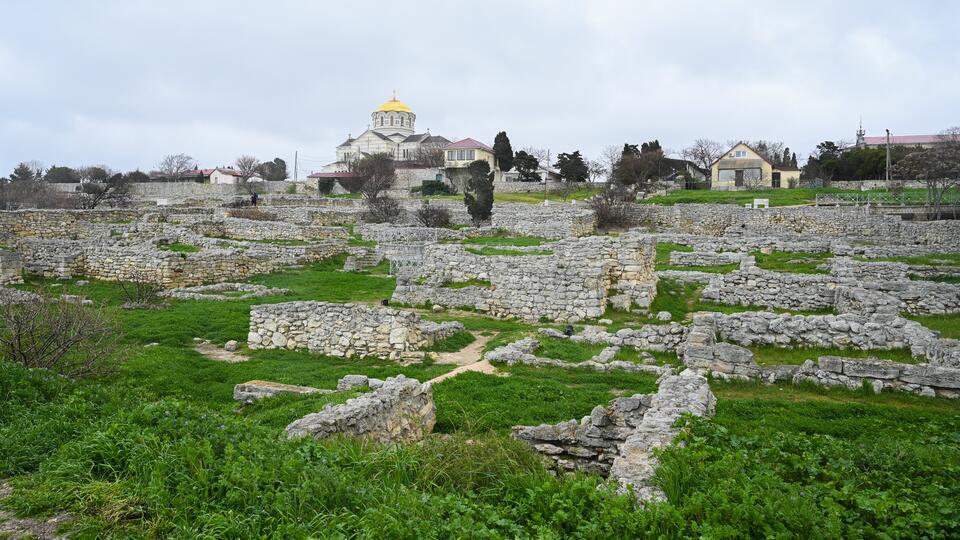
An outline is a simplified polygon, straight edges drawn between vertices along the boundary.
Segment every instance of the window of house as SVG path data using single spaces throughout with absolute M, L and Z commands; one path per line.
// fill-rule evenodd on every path
M 457 152 L 456 150 L 450 150 L 448 151 L 447 152 L 447 160 L 450 161 L 455 161 Z
M 724 182 L 733 182 L 735 179 L 736 171 L 732 169 L 720 169 L 718 176 L 719 181 Z
M 734 157 L 737 158 L 744 158 L 747 156 L 747 152 L 743 150 L 738 150 L 734 152 Z

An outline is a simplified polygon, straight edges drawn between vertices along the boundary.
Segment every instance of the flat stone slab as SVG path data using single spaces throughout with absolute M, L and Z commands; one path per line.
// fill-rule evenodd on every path
M 249 404 L 264 398 L 285 394 L 307 395 L 310 394 L 326 394 L 333 393 L 333 390 L 315 388 L 311 387 L 292 385 L 268 381 L 257 380 L 253 380 L 245 383 L 237 384 L 234 389 L 234 400 L 239 401 L 245 404 Z

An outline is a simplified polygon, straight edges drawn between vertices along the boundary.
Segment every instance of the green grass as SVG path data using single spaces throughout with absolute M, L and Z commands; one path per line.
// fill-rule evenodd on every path
M 756 258 L 756 263 L 759 268 L 774 271 L 813 274 L 829 274 L 829 269 L 821 269 L 817 267 L 827 262 L 833 255 L 828 252 L 779 252 L 775 251 L 770 253 L 755 252 L 751 254 Z
M 544 256 L 553 254 L 553 250 L 545 250 L 525 251 L 506 249 L 485 246 L 480 248 L 466 248 L 465 251 L 474 254 L 484 256 Z
M 540 237 L 524 236 L 511 236 L 507 231 L 499 231 L 498 234 L 485 236 L 474 237 L 465 239 L 462 243 L 473 245 L 496 245 L 527 246 L 538 246 L 551 241 Z
M 670 262 L 670 254 L 675 251 L 686 252 L 690 252 L 694 251 L 692 247 L 680 244 L 665 242 L 658 242 L 656 245 L 656 271 L 667 270 L 694 271 L 717 273 L 727 273 L 739 268 L 739 264 L 733 263 L 720 265 L 702 266 L 684 266 L 672 265 Z
M 256 424 L 280 430 L 284 428 L 292 422 L 309 414 L 320 411 L 327 405 L 338 405 L 362 394 L 358 389 L 330 394 L 319 394 L 297 395 L 287 394 L 261 399 L 250 405 L 240 407 L 238 411 L 241 416 Z
M 639 202 L 646 204 L 672 205 L 679 204 L 733 204 L 741 206 L 748 203 L 752 203 L 754 198 L 765 198 L 769 200 L 771 206 L 790 206 L 814 204 L 817 194 L 866 193 L 858 190 L 850 190 L 839 188 L 795 188 L 793 189 L 769 189 L 746 191 L 679 190 L 666 195 L 645 199 Z
M 450 336 L 435 342 L 433 345 L 425 350 L 431 352 L 456 352 L 461 350 L 465 347 L 476 341 L 475 335 L 468 331 L 460 331 Z
M 624 361 L 639 364 L 645 363 L 641 358 L 641 352 L 646 352 L 653 356 L 656 360 L 658 365 L 670 365 L 679 366 L 681 363 L 675 352 L 653 351 L 644 351 L 631 347 L 622 346 L 614 357 L 614 360 Z
M 920 315 L 921 316 L 904 314 L 904 317 L 918 322 L 929 329 L 939 332 L 943 338 L 960 339 L 960 314 L 954 313 L 952 314 Z
M 441 382 L 433 386 L 438 415 L 435 430 L 442 433 L 457 431 L 480 433 L 491 430 L 506 434 L 514 425 L 536 425 L 580 418 L 588 413 L 597 405 L 604 405 L 616 396 L 655 392 L 655 376 L 621 372 L 599 372 L 587 369 L 567 368 L 538 368 L 526 366 L 499 366 L 497 370 L 510 375 L 502 377 L 471 372 Z
M 867 258 L 860 256 L 854 258 L 858 260 L 870 262 L 898 262 L 910 265 L 949 266 L 960 266 L 960 253 L 939 253 L 920 256 L 897 256 L 874 258 Z
M 579 363 L 589 360 L 605 349 L 608 345 L 600 344 L 593 344 L 566 339 L 556 338 L 541 335 L 537 338 L 539 342 L 539 347 L 533 352 L 536 356 L 564 361 L 574 363 Z
M 926 361 L 921 358 L 914 358 L 909 349 L 874 350 L 868 351 L 853 349 L 847 349 L 819 347 L 809 347 L 787 348 L 772 346 L 747 346 L 754 354 L 754 358 L 758 365 L 763 366 L 790 365 L 799 365 L 810 359 L 816 362 L 820 356 L 834 356 L 864 359 L 871 357 L 878 359 L 901 363 L 914 364 Z
M 442 285 L 443 288 L 448 288 L 457 289 L 469 287 L 473 286 L 487 288 L 491 288 L 492 286 L 491 282 L 488 280 L 471 279 L 466 281 L 460 282 L 447 282 Z
M 157 247 L 161 250 L 174 252 L 181 253 L 193 253 L 198 252 L 202 249 L 198 246 L 189 244 L 179 243 L 172 243 L 168 244 L 162 244 Z
M 960 284 L 960 275 L 951 275 L 929 276 L 924 276 L 912 274 L 908 276 L 911 280 L 926 281 L 954 284 Z

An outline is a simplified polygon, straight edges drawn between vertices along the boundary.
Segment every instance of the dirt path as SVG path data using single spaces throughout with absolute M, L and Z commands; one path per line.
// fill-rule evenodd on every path
M 212 360 L 229 363 L 236 363 L 245 362 L 249 360 L 247 356 L 234 352 L 228 351 L 214 344 L 206 342 L 202 342 L 195 345 L 195 350 L 199 353 Z
M 477 336 L 476 341 L 459 351 L 450 353 L 437 353 L 436 364 L 455 364 L 459 366 L 453 370 L 428 381 L 428 384 L 433 384 L 459 375 L 466 372 L 471 371 L 494 375 L 501 375 L 491 363 L 482 359 L 482 351 L 486 344 L 491 340 L 493 336 Z
M 62 539 L 67 537 L 56 534 L 56 530 L 72 518 L 66 514 L 58 514 L 45 520 L 26 518 L 18 518 L 12 512 L 0 508 L 0 538 L 15 540 L 23 539 L 44 540 Z M 10 496 L 12 490 L 8 484 L 0 482 L 0 500 Z

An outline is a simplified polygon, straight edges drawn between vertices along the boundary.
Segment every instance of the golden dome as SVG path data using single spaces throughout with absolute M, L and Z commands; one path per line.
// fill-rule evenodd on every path
M 394 97 L 394 98 L 384 103 L 378 108 L 376 112 L 400 112 L 411 113 L 412 111 L 408 106 Z

